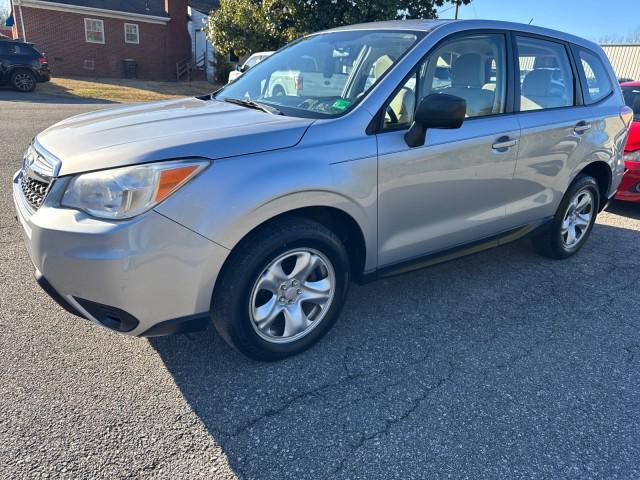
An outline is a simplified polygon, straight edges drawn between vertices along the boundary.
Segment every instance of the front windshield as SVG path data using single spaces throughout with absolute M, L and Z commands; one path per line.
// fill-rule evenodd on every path
M 626 105 L 633 109 L 634 113 L 634 121 L 640 121 L 640 86 L 636 87 L 624 87 L 622 88 L 625 101 Z
M 249 100 L 273 107 L 285 115 L 319 118 L 343 114 L 356 104 L 398 60 L 415 44 L 419 37 L 419 32 L 385 31 L 364 30 L 325 33 L 307 37 L 291 44 L 258 64 L 234 82 L 226 86 L 215 95 L 216 100 Z

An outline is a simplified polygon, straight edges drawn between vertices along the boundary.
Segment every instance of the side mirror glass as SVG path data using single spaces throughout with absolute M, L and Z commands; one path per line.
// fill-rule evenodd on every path
M 405 140 L 408 146 L 412 148 L 424 145 L 426 137 L 426 132 L 428 128 L 445 129 L 456 129 L 461 127 L 465 119 L 466 113 L 466 101 L 462 98 L 456 96 L 445 94 L 430 94 L 423 99 L 416 110 L 414 122 L 405 136 Z

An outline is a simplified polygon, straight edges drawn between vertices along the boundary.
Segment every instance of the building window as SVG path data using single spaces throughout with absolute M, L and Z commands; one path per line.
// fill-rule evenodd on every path
M 124 23 L 125 43 L 139 44 L 139 28 L 138 24 Z
M 103 20 L 84 18 L 85 28 L 85 34 L 86 42 L 91 43 L 98 43 L 103 44 L 105 43 L 104 30 L 104 25 Z

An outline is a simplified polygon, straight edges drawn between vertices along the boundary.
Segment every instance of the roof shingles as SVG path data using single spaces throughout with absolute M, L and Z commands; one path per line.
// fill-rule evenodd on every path
M 164 7 L 164 0 L 44 0 L 42 1 L 73 6 L 77 6 L 137 14 L 147 15 L 161 17 L 168 17 Z M 219 0 L 189 0 L 189 5 L 196 10 L 206 13 L 219 8 Z
M 74 0 L 44 0 L 44 1 L 53 3 L 101 9 L 106 10 L 161 17 L 167 17 L 164 7 L 164 0 Z

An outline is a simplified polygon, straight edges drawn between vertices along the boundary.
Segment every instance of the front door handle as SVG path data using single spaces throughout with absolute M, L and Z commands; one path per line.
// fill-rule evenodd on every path
M 585 121 L 580 121 L 574 128 L 574 132 L 579 135 L 581 135 L 585 133 L 589 130 L 591 129 L 591 124 Z
M 498 139 L 492 146 L 493 149 L 497 151 L 504 151 L 517 145 L 517 140 L 511 138 L 507 136 L 503 136 Z

